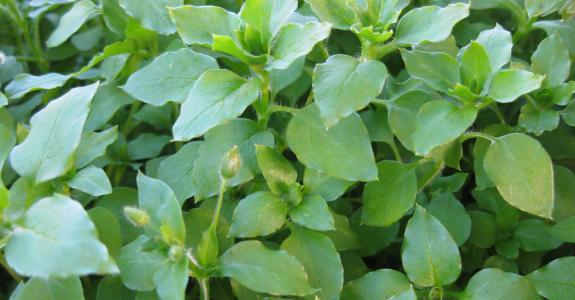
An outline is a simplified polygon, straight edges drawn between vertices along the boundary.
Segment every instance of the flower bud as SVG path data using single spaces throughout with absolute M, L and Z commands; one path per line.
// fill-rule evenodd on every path
M 130 207 L 126 206 L 128 207 L 124 207 L 124 213 L 125 217 L 135 226 L 138 227 L 142 227 L 148 225 L 150 222 L 150 218 L 147 212 L 138 208 L 134 207 Z
M 239 171 L 241 164 L 241 159 L 238 147 L 235 144 L 230 151 L 224 156 L 220 169 L 220 175 L 225 179 L 229 179 L 235 176 Z

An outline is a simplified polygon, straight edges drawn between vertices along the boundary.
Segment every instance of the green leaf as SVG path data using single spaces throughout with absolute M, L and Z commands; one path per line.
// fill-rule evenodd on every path
M 471 279 L 461 296 L 461 299 L 468 300 L 474 300 L 491 299 L 495 300 L 512 299 L 536 300 L 541 299 L 533 289 L 526 279 L 516 274 L 502 271 L 498 269 L 484 269 L 475 274 Z
M 491 73 L 491 69 L 488 54 L 483 46 L 476 42 L 471 42 L 463 52 L 461 56 L 461 62 L 460 67 L 462 83 L 476 93 L 480 93 L 484 85 Z
M 236 207 L 233 214 L 233 221 L 231 226 L 229 235 L 242 238 L 262 236 L 268 235 L 276 231 L 282 227 L 286 220 L 288 210 L 286 205 L 279 196 L 266 192 L 256 192 L 242 199 Z
M 255 151 L 255 145 L 258 144 L 270 146 L 274 146 L 274 137 L 269 131 L 263 130 L 253 121 L 245 119 L 235 119 L 213 128 L 207 132 L 204 138 L 205 142 L 200 146 L 198 155 L 192 172 L 193 182 L 197 192 L 196 197 L 201 199 L 218 194 L 221 179 L 219 171 L 221 164 L 223 158 L 234 145 L 239 147 L 242 164 L 237 175 L 227 181 L 228 186 L 233 187 L 253 179 L 258 170 Z
M 121 277 L 117 276 L 106 276 L 99 282 L 95 300 L 121 299 L 133 299 L 137 293 L 127 288 L 122 284 Z
M 212 128 L 224 122 L 237 117 L 241 115 L 245 109 L 259 97 L 259 89 L 260 81 L 256 79 L 247 80 L 228 70 L 212 70 L 206 72 L 200 76 L 189 93 L 188 97 L 181 107 L 180 115 L 173 126 L 173 132 L 175 140 L 188 140 L 202 135 Z
M 100 196 L 112 193 L 112 188 L 109 180 L 105 172 L 100 168 L 91 166 L 81 170 L 68 182 L 69 186 L 73 188 L 94 196 Z
M 406 67 L 407 72 L 413 77 L 422 80 L 435 90 L 446 92 L 460 82 L 460 74 L 459 67 L 456 60 L 452 57 L 445 53 L 437 52 L 409 51 L 401 50 L 401 54 Z
M 470 215 L 472 225 L 470 234 L 469 239 L 470 244 L 471 244 L 482 249 L 486 249 L 492 247 L 496 240 L 496 230 L 495 219 L 493 215 L 489 213 L 481 211 L 468 211 L 469 217 Z
M 304 176 L 303 180 L 304 184 L 304 193 L 308 195 L 318 195 L 322 197 L 326 201 L 331 201 L 335 200 L 346 192 L 347 189 L 351 186 L 353 182 L 348 181 L 331 177 L 320 171 L 315 170 L 306 168 L 304 172 Z
M 139 207 L 147 212 L 150 216 L 151 222 L 149 227 L 145 227 L 150 237 L 162 237 L 166 243 L 178 243 L 183 244 L 185 240 L 185 226 L 180 208 L 180 204 L 171 189 L 162 181 L 148 177 L 141 172 L 137 174 L 138 195 Z
M 575 56 L 575 40 L 571 38 L 575 33 L 575 20 L 547 20 L 534 23 L 532 27 L 542 29 L 550 36 L 556 34 L 561 38 L 569 50 L 570 54 Z
M 390 144 L 394 143 L 394 136 L 389 124 L 388 119 L 388 112 L 385 108 L 383 109 L 369 110 L 361 112 L 360 115 L 365 125 L 368 130 L 370 138 L 372 142 L 384 142 Z
M 368 273 L 360 278 L 352 281 L 346 284 L 343 290 L 341 300 L 381 300 L 396 299 L 415 300 L 417 299 L 414 293 L 413 288 L 410 282 L 404 274 L 395 270 L 389 269 L 382 269 Z M 398 297 L 403 294 L 407 292 L 407 293 L 405 297 Z
M 63 86 L 68 80 L 70 76 L 57 73 L 47 73 L 39 76 L 28 74 L 19 74 L 5 87 L 4 91 L 6 96 L 10 99 L 18 99 L 31 92 L 39 90 L 48 90 Z
M 156 58 L 149 64 L 132 74 L 122 89 L 131 96 L 141 101 L 157 106 L 161 106 L 171 101 L 181 103 L 186 99 L 195 82 L 205 71 L 218 68 L 218 64 L 212 57 L 189 50 L 184 48 L 177 51 L 164 53 Z
M 532 64 L 531 69 L 534 73 L 546 76 L 544 80 L 544 85 L 550 87 L 555 87 L 566 81 L 569 76 L 571 66 L 571 62 L 569 52 L 563 40 L 558 35 L 552 35 L 541 42 L 531 57 Z
M 120 0 L 120 4 L 127 14 L 138 20 L 144 28 L 152 30 L 162 34 L 170 34 L 176 32 L 176 28 L 168 13 L 168 7 L 180 6 L 184 4 L 184 0 Z
M 194 186 L 192 174 L 194 167 L 196 158 L 198 157 L 199 149 L 203 142 L 192 142 L 185 145 L 174 154 L 162 161 L 158 169 L 158 178 L 167 184 L 174 192 L 180 204 L 184 204 L 185 200 L 194 195 L 196 190 Z
M 416 118 L 416 129 L 412 136 L 413 146 L 417 155 L 423 155 L 427 154 L 436 147 L 444 145 L 456 139 L 464 133 L 474 122 L 477 116 L 478 109 L 474 107 L 459 107 L 444 100 L 437 100 L 424 104 L 421 108 Z
M 514 101 L 521 96 L 527 94 L 540 88 L 545 77 L 540 75 L 534 74 L 528 71 L 516 69 L 509 69 L 507 70 L 503 70 L 496 73 L 488 84 L 487 95 L 496 101 L 502 103 L 509 103 Z
M 404 241 L 401 252 L 401 257 L 404 268 L 410 280 L 417 285 L 425 287 L 447 285 L 453 282 L 459 277 L 461 270 L 461 260 L 457 246 L 444 226 L 434 217 L 426 212 L 426 210 L 418 206 L 413 216 L 409 221 L 405 230 Z
M 120 257 L 119 256 L 123 242 L 122 240 L 120 224 L 117 219 L 115 215 L 111 210 L 101 207 L 94 207 L 88 211 L 89 216 L 96 228 L 98 232 L 98 236 L 102 243 L 106 245 L 110 254 L 114 258 Z
M 106 128 L 108 127 L 106 123 L 111 119 L 118 110 L 124 106 L 136 102 L 136 100 L 131 97 L 113 83 L 100 85 L 93 99 L 89 115 L 85 125 L 85 131 Z
M 83 1 L 76 2 L 72 8 L 62 16 L 58 25 L 46 42 L 48 48 L 59 46 L 71 37 L 76 32 L 77 32 L 86 21 L 100 12 L 99 10 L 93 2 L 89 0 L 81 0 Z
M 6 261 L 18 273 L 27 276 L 37 276 L 45 278 L 53 276 L 60 277 L 79 275 L 117 273 L 118 268 L 110 256 L 106 246 L 97 239 L 97 233 L 94 225 L 81 205 L 77 202 L 63 195 L 57 194 L 51 197 L 41 199 L 26 211 L 22 219 L 14 230 L 5 250 Z
M 307 22 L 309 23 L 303 24 L 291 23 L 281 28 L 277 37 L 273 43 L 273 47 L 271 56 L 271 60 L 266 67 L 268 70 L 275 69 L 286 69 L 296 60 L 308 54 L 318 42 L 325 40 L 330 35 L 331 25 L 328 23 Z
M 314 296 L 320 299 L 338 299 L 343 286 L 343 268 L 340 257 L 331 240 L 327 237 L 321 234 L 305 228 L 293 226 L 291 230 L 292 232 L 288 238 L 283 241 L 281 248 L 296 258 L 302 263 L 309 278 L 309 284 L 314 287 L 321 290 Z
M 451 33 L 453 27 L 460 21 L 469 15 L 469 5 L 461 3 L 451 4 L 442 8 L 435 6 L 427 6 L 414 9 L 410 11 L 401 18 L 396 28 L 395 40 L 397 44 L 406 44 L 410 45 L 417 44 L 423 41 L 439 42 L 446 39 Z
M 80 143 L 76 150 L 74 164 L 76 169 L 80 169 L 88 165 L 96 159 L 104 155 L 108 146 L 115 142 L 118 136 L 118 130 L 117 126 L 116 126 L 100 132 L 85 131 L 82 135 Z
M 10 156 L 10 162 L 16 172 L 38 183 L 50 180 L 65 174 L 72 166 L 74 153 L 80 142 L 83 127 L 89 111 L 89 106 L 98 86 L 98 83 L 83 87 L 75 88 L 62 96 L 52 101 L 44 108 L 33 116 L 30 121 L 31 128 L 30 132 L 24 141 L 13 149 Z
M 417 178 L 413 167 L 394 161 L 382 161 L 377 164 L 378 168 L 378 180 L 374 182 L 370 182 L 365 185 L 362 197 L 363 207 L 361 220 L 364 225 L 371 226 L 382 226 L 387 227 L 401 219 L 413 206 L 415 202 L 417 191 Z
M 256 292 L 272 294 L 273 295 L 284 295 L 305 296 L 317 291 L 309 285 L 304 267 L 296 258 L 290 255 L 285 250 L 273 250 L 267 249 L 260 241 L 244 241 L 236 244 L 220 257 L 219 264 L 222 276 L 229 277 L 237 281 L 242 285 Z
M 170 137 L 166 135 L 158 135 L 151 133 L 146 132 L 141 134 L 136 138 L 132 140 L 128 143 L 128 157 L 132 160 L 139 160 L 152 158 L 158 156 L 162 151 L 166 144 L 170 141 Z
M 334 220 L 335 230 L 324 232 L 323 234 L 327 236 L 331 239 L 335 246 L 338 251 L 342 251 L 356 249 L 360 248 L 358 237 L 355 233 L 351 228 L 348 218 L 344 215 L 338 214 L 332 211 L 332 215 Z
M 102 0 L 101 3 L 102 7 L 102 11 L 105 23 L 112 31 L 121 36 L 123 36 L 125 32 L 127 25 L 129 17 L 124 10 L 120 5 L 119 0 Z
M 387 25 L 391 24 L 396 23 L 403 9 L 410 4 L 410 0 L 373 0 L 368 2 L 368 8 L 367 13 L 372 15 L 371 20 L 376 20 L 382 24 Z
M 274 193 L 280 195 L 288 192 L 289 186 L 296 182 L 297 178 L 297 172 L 288 160 L 284 156 L 274 149 L 270 147 L 262 145 L 256 145 L 256 156 L 259 168 L 260 168 L 270 190 Z
M 575 243 L 575 215 L 562 221 L 554 225 L 548 229 L 552 236 L 562 241 L 571 243 Z
M 164 299 L 185 300 L 185 293 L 189 278 L 188 271 L 188 260 L 185 256 L 176 261 L 170 260 L 166 260 L 154 276 L 154 281 L 157 287 L 156 291 L 160 299 Z
M 239 14 L 241 18 L 247 25 L 249 30 L 254 30 L 258 33 L 260 47 L 267 50 L 272 40 L 278 33 L 290 16 L 297 8 L 298 4 L 296 0 L 247 0 L 243 5 Z
M 529 16 L 531 18 L 550 14 L 557 11 L 561 7 L 563 0 L 525 0 L 525 6 Z
M 422 106 L 426 103 L 435 100 L 441 99 L 438 95 L 430 94 L 420 90 L 414 90 L 405 93 L 388 104 L 389 113 L 388 116 L 388 121 L 391 129 L 403 146 L 411 150 L 413 149 L 412 135 L 416 130 L 417 115 Z
M 52 300 L 67 299 L 84 300 L 84 293 L 80 279 L 78 277 L 56 278 L 45 278 L 33 277 L 24 283 L 20 283 L 10 296 L 10 300 L 30 300 L 39 299 Z
M 3 94 L 5 93 L 0 92 L 0 108 L 5 106 L 8 105 L 8 98 Z
M 377 170 L 367 130 L 356 113 L 342 119 L 327 131 L 319 115 L 319 110 L 316 105 L 311 105 L 303 109 L 296 111 L 286 130 L 286 137 L 288 145 L 302 163 L 310 168 L 322 171 L 328 175 L 337 178 L 354 181 L 372 181 L 377 179 Z
M 527 130 L 527 132 L 531 132 L 537 135 L 541 135 L 544 131 L 551 131 L 555 129 L 559 126 L 560 118 L 560 113 L 551 109 L 540 109 L 533 106 L 533 105 L 529 103 L 521 106 L 521 113 L 519 117 L 519 125 Z
M 255 55 L 251 54 L 248 50 L 244 49 L 244 46 L 240 44 L 237 40 L 229 36 L 219 35 L 212 35 L 213 41 L 212 50 L 224 53 L 232 56 L 237 58 L 241 61 L 247 65 L 258 65 L 266 63 L 266 55 Z
M 550 226 L 541 220 L 533 219 L 527 219 L 521 221 L 512 234 L 521 243 L 521 249 L 528 252 L 543 251 L 550 251 L 560 246 L 562 242 L 554 238 L 549 232 Z
M 471 220 L 464 207 L 458 199 L 451 193 L 444 193 L 433 198 L 429 205 L 426 208 L 430 214 L 437 218 L 449 232 L 451 236 L 458 246 L 460 246 L 464 244 L 470 235 L 471 231 Z
M 140 291 L 152 291 L 156 286 L 154 279 L 155 274 L 161 269 L 165 259 L 166 259 L 164 255 L 154 249 L 150 249 L 147 245 L 151 240 L 147 237 L 142 235 L 132 242 L 126 245 L 122 248 L 118 263 L 123 284 L 131 290 Z
M 302 202 L 292 209 L 290 210 L 289 215 L 293 222 L 308 228 L 319 231 L 324 231 L 335 230 L 335 222 L 333 217 L 325 200 L 321 196 L 318 195 L 314 196 L 309 196 L 304 198 Z
M 238 16 L 220 7 L 212 6 L 198 6 L 187 5 L 174 8 L 169 8 L 169 13 L 176 27 L 177 31 L 185 44 L 212 44 L 212 36 L 217 35 L 235 37 L 235 30 L 239 29 L 240 25 L 240 20 Z
M 498 24 L 494 28 L 487 30 L 481 32 L 475 41 L 483 46 L 489 57 L 491 68 L 491 72 L 496 72 L 508 63 L 510 62 L 513 44 L 511 34 Z
M 339 120 L 348 116 L 356 111 L 364 108 L 380 94 L 388 75 L 387 69 L 383 63 L 374 60 L 360 61 L 350 56 L 340 54 L 329 57 L 327 61 L 321 64 L 317 64 L 314 69 L 313 78 L 313 91 L 316 103 L 320 111 L 321 117 L 327 129 L 333 127 Z
M 575 292 L 575 276 L 571 271 L 575 265 L 575 257 L 571 256 L 569 257 L 564 257 L 553 260 L 547 265 L 528 275 L 527 278 L 531 284 L 540 295 L 548 299 L 569 299 Z
M 311 9 L 323 22 L 327 22 L 333 24 L 334 28 L 338 29 L 347 30 L 356 22 L 353 10 L 348 6 L 346 0 L 304 0 L 309 5 Z
M 551 159 L 543 147 L 535 140 L 527 135 L 514 133 L 496 139 L 490 146 L 485 156 L 484 167 L 489 177 L 495 184 L 499 192 L 508 203 L 517 208 L 531 214 L 546 218 L 551 218 L 554 196 L 553 171 Z
M 569 169 L 565 167 L 557 165 L 554 165 L 554 175 L 555 195 L 553 213 L 552 212 L 553 218 L 556 222 L 559 222 L 575 215 L 575 202 L 572 200 L 575 193 L 575 174 Z

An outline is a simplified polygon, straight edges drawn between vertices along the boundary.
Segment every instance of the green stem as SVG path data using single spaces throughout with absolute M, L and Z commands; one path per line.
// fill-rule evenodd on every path
M 0 264 L 10 275 L 13 279 L 19 283 L 23 281 L 23 279 L 9 266 L 2 255 L 0 255 Z
M 199 281 L 201 288 L 201 299 L 204 300 L 209 300 L 209 278 L 207 278 Z
M 391 143 L 389 143 L 390 146 L 394 155 L 395 159 L 400 162 L 403 162 L 402 159 L 401 155 L 394 139 Z
M 496 103 L 493 103 L 493 104 L 489 106 L 494 112 L 499 120 L 503 125 L 507 125 L 506 121 L 505 120 L 504 116 L 499 109 L 499 108 Z
M 219 225 L 219 220 L 224 196 L 227 183 L 226 179 L 222 177 L 220 186 L 219 193 L 216 206 L 214 213 L 212 224 L 217 227 L 218 223 Z
M 460 141 L 462 143 L 467 140 L 474 138 L 482 138 L 492 142 L 495 142 L 496 140 L 495 138 L 487 134 L 479 132 L 467 132 L 461 136 Z

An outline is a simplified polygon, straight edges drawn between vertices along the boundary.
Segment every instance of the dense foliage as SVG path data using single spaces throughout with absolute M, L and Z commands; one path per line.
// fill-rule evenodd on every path
M 569 0 L 337 0 L 0 0 L 0 265 L 0 298 L 65 300 L 84 299 L 375 299 L 575 299 L 575 112 L 573 59 L 575 55 L 575 1 Z

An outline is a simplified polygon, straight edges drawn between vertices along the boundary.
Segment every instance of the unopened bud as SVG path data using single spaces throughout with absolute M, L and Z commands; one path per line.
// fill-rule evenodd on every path
M 132 207 L 126 206 L 128 207 L 124 207 L 124 214 L 128 221 L 137 227 L 142 227 L 149 224 L 150 222 L 150 218 L 147 212 L 138 208 L 134 207 Z
M 220 174 L 224 179 L 229 179 L 235 176 L 239 171 L 241 164 L 241 159 L 238 147 L 235 144 L 230 150 L 224 157 L 220 169 Z

